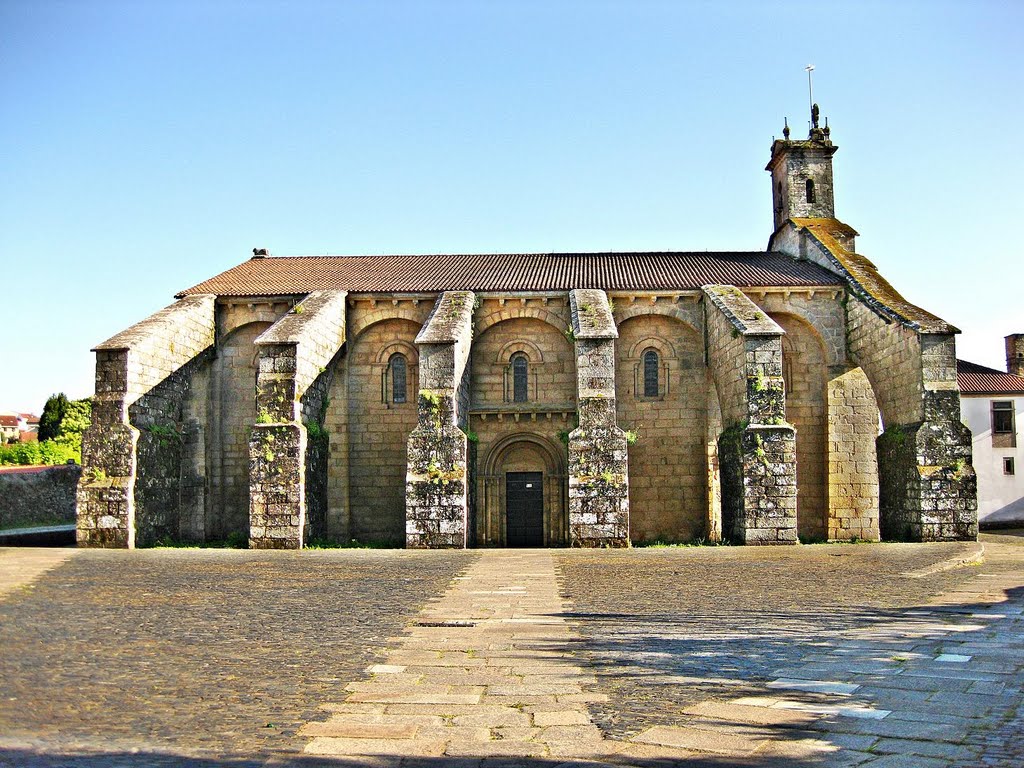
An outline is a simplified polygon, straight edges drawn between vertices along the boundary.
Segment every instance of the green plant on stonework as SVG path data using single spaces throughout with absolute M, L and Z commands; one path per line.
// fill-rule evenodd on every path
M 638 431 L 629 429 L 625 431 L 625 437 L 627 444 L 631 446 L 636 444 L 638 441 L 640 436 Z
M 435 485 L 443 485 L 463 478 L 465 474 L 461 467 L 456 467 L 449 471 L 442 470 L 432 459 L 428 464 L 427 469 L 427 473 L 429 482 Z
M 735 339 L 739 338 L 741 335 L 740 329 L 733 327 L 731 330 L 731 336 L 734 340 Z
M 879 439 L 881 442 L 891 444 L 894 448 L 899 448 L 903 446 L 906 440 L 906 434 L 901 426 L 897 425 L 885 429 Z
M 90 482 L 99 483 L 107 482 L 109 478 L 105 470 L 101 468 L 92 467 L 85 471 Z
M 257 414 L 256 423 L 259 424 L 266 424 L 273 423 L 273 420 L 267 409 L 261 408 Z
M 441 430 L 441 397 L 438 393 L 427 390 L 420 390 L 419 396 L 425 405 L 427 411 L 437 430 Z
M 614 314 L 616 307 L 615 302 L 613 298 L 609 297 L 608 300 L 608 307 L 610 312 Z
M 762 465 L 768 466 L 767 454 L 764 448 L 763 441 L 759 434 L 753 434 L 754 446 L 754 455 Z
M 565 331 L 565 335 L 567 339 L 571 343 L 575 343 L 576 339 L 574 329 L 570 324 Z
M 466 437 L 468 442 L 473 443 L 479 443 L 479 437 L 477 433 L 470 428 L 468 426 L 465 430 L 460 428 Z
M 327 430 L 315 420 L 309 420 L 305 425 L 307 432 L 307 436 L 311 439 L 320 439 L 326 437 L 328 434 Z
M 155 424 L 145 428 L 147 432 L 156 438 L 160 447 L 166 447 L 173 442 L 178 444 L 182 443 L 182 438 L 180 433 L 173 427 Z
M 304 308 L 301 304 L 297 304 L 291 309 L 291 313 L 296 314 L 301 314 L 304 312 Z
M 236 531 L 232 531 L 227 536 L 224 543 L 227 548 L 240 549 L 249 549 L 249 536 L 248 532 Z
M 615 477 L 613 473 L 609 471 L 605 471 L 600 474 L 600 479 L 608 484 L 614 483 Z

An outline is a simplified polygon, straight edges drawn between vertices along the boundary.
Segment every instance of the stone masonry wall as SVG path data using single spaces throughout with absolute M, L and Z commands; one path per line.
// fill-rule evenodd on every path
M 573 334 L 575 338 L 579 427 L 570 433 L 568 449 L 569 469 L 569 525 L 570 547 L 626 547 L 630 545 L 629 534 L 628 460 L 626 435 L 616 422 L 615 371 L 615 340 L 618 336 L 606 293 L 595 289 L 570 291 Z
M 199 542 L 204 540 L 202 527 L 196 525 L 195 520 L 203 516 L 204 495 L 199 490 L 205 486 L 204 469 L 203 442 L 196 438 L 201 426 L 195 419 L 190 406 L 194 385 L 203 393 L 213 351 L 209 348 L 174 372 L 129 407 L 129 423 L 138 430 L 137 451 L 138 475 L 135 484 L 134 498 L 136 510 L 136 546 L 150 546 L 160 541 L 174 541 Z
M 523 352 L 528 360 L 528 405 L 574 405 L 576 396 L 574 350 L 563 331 L 542 320 L 527 317 L 505 320 L 490 326 L 474 340 L 472 360 L 472 403 L 474 408 L 498 408 L 512 406 L 512 384 L 508 370 L 512 355 Z
M 337 367 L 331 389 L 325 424 L 330 440 L 329 493 L 330 539 L 402 546 L 405 540 L 405 487 L 408 437 L 417 424 L 417 388 L 418 352 L 413 342 L 422 325 L 408 320 L 395 318 L 374 323 L 353 340 L 347 355 Z M 409 365 L 406 403 L 387 402 L 382 395 L 382 377 L 392 350 L 405 353 Z
M 408 460 L 406 482 L 406 545 L 410 548 L 466 548 L 468 541 L 468 455 L 466 435 L 459 427 L 458 403 L 463 399 L 464 373 L 468 363 L 473 330 L 474 293 L 466 291 L 442 293 L 438 298 L 429 319 L 415 339 L 420 351 L 420 389 L 417 400 L 418 421 L 408 440 Z
M 618 323 L 616 374 L 617 416 L 619 427 L 637 434 L 637 441 L 629 446 L 631 538 L 632 542 L 685 541 L 708 536 L 707 412 L 709 407 L 702 335 L 688 325 L 670 316 L 638 314 Z M 658 352 L 662 369 L 659 373 L 659 393 L 657 397 L 644 397 L 643 355 L 649 348 Z
M 708 361 L 718 390 L 725 430 L 718 441 L 722 496 L 722 536 L 749 544 L 790 544 L 797 543 L 795 430 L 786 422 L 781 339 L 783 330 L 733 286 L 704 286 Z
M 904 325 L 886 321 L 861 302 L 851 298 L 848 304 L 848 345 L 851 356 L 864 370 L 871 382 L 885 425 L 918 423 L 924 419 L 924 384 L 921 343 L 916 331 Z
M 959 392 L 956 383 L 955 343 L 953 334 L 925 334 L 897 322 L 888 322 L 857 299 L 849 303 L 850 352 L 869 377 L 887 429 L 877 440 L 879 479 L 880 527 L 882 538 L 919 541 L 973 539 L 977 537 L 977 494 L 969 431 L 960 419 Z
M 296 423 L 254 424 L 249 441 L 251 513 L 250 517 L 249 544 L 252 549 L 300 549 L 303 545 L 305 504 L 304 487 L 305 474 L 304 459 L 306 449 L 305 430 Z
M 828 513 L 826 443 L 827 419 L 826 394 L 827 369 L 824 348 L 814 330 L 803 320 L 787 314 L 779 314 L 771 317 L 786 331 L 782 340 L 786 419 L 796 429 L 797 473 L 797 514 L 798 534 L 803 540 L 814 541 L 825 540 L 828 535 Z
M 309 534 L 308 502 L 313 499 L 315 529 L 323 531 L 326 514 L 326 436 L 321 429 L 326 393 L 329 388 L 332 362 L 345 342 L 345 291 L 318 291 L 310 294 L 255 341 L 259 354 L 259 370 L 256 387 L 257 418 L 249 444 L 250 475 L 250 547 L 255 548 L 302 548 Z M 315 436 L 311 447 L 307 431 L 311 429 Z M 313 418 L 311 428 L 302 417 Z
M 829 498 L 828 539 L 833 540 L 878 540 L 880 536 L 878 512 L 878 469 L 875 442 L 878 433 L 879 413 L 868 379 L 860 368 L 846 369 L 842 367 L 832 371 L 828 384 L 828 492 Z
M 261 320 L 237 328 L 219 342 L 211 371 L 209 464 L 211 513 L 207 533 L 209 540 L 248 540 L 250 526 L 250 456 L 249 443 L 253 426 L 257 420 L 255 389 L 258 375 L 259 354 L 254 341 L 271 326 Z
M 0 530 L 27 527 L 71 524 L 75 522 L 75 505 L 76 489 L 83 469 L 77 465 L 59 465 L 38 470 L 34 468 L 30 469 L 13 468 L 0 472 Z
M 91 426 L 83 438 L 83 473 L 77 493 L 78 543 L 83 546 L 134 547 L 136 532 L 136 483 L 138 467 L 138 430 L 129 425 L 129 408 L 154 387 L 213 345 L 215 333 L 214 296 L 199 295 L 185 298 L 144 320 L 97 347 L 96 388 Z

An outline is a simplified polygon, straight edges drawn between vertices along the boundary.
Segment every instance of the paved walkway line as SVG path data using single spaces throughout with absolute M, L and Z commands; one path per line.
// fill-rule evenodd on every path
M 547 551 L 497 550 L 484 552 L 465 574 L 456 578 L 446 593 L 428 605 L 382 663 L 368 668 L 368 680 L 348 684 L 344 701 L 323 705 L 332 714 L 327 721 L 306 723 L 299 734 L 314 738 L 304 747 L 307 754 L 340 756 L 425 756 L 603 758 L 621 754 L 683 757 L 694 754 L 687 750 L 609 741 L 591 721 L 585 703 L 605 698 L 583 689 L 597 680 L 575 660 L 572 648 L 579 638 L 563 615 L 568 606 L 560 595 L 554 557 Z
M 0 547 L 0 600 L 17 589 L 29 585 L 44 573 L 61 564 L 80 551 L 73 548 Z

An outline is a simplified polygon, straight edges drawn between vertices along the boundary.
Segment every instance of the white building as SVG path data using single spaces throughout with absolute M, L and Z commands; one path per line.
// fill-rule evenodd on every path
M 1019 375 L 1024 359 L 1024 333 L 1006 337 L 1008 373 L 964 361 L 958 360 L 957 379 L 961 397 L 961 412 L 963 421 L 971 430 L 973 442 L 973 464 L 977 474 L 979 523 L 981 527 L 1005 527 L 1017 523 L 1024 526 L 1024 409 L 1024 378 Z

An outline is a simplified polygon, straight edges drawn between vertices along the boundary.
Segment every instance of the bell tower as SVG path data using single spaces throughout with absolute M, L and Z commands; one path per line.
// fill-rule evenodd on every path
M 813 103 L 811 110 L 811 126 L 807 140 L 790 140 L 790 129 L 787 121 L 783 131 L 783 139 L 774 141 L 771 150 L 771 159 L 765 169 L 771 173 L 773 190 L 774 226 L 776 231 L 790 218 L 834 218 L 833 179 L 832 156 L 839 148 L 832 144 L 827 118 L 824 127 L 819 127 L 819 106 Z

